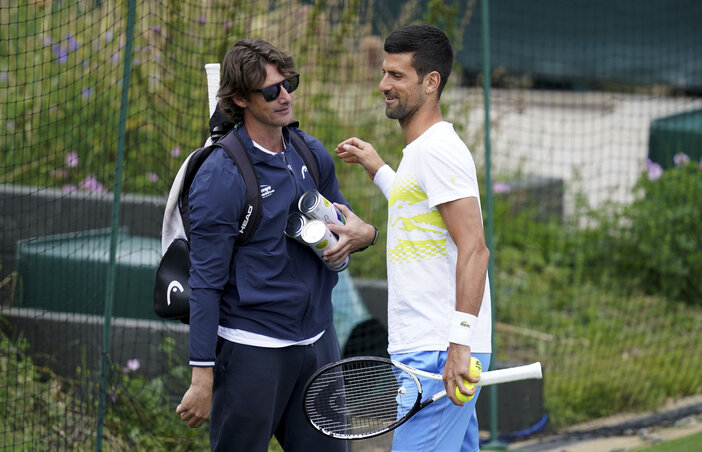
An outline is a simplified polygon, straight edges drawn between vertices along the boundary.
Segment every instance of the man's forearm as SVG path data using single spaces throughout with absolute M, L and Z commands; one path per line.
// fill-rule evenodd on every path
M 482 299 L 485 288 L 487 268 L 487 262 L 489 258 L 489 252 L 486 247 L 471 253 L 465 260 L 465 265 L 461 265 L 461 260 L 458 261 L 456 279 L 457 284 L 456 291 L 456 310 L 477 316 L 482 304 Z

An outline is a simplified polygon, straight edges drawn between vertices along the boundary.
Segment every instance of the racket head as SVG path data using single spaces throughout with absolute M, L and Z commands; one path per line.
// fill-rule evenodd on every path
M 387 432 L 402 424 L 419 409 L 422 396 L 422 388 L 419 379 L 411 373 L 394 365 L 392 361 L 386 358 L 369 356 L 361 356 L 349 358 L 329 364 L 319 369 L 307 382 L 303 396 L 303 411 L 308 421 L 315 429 L 328 436 L 340 439 L 360 439 L 373 437 Z

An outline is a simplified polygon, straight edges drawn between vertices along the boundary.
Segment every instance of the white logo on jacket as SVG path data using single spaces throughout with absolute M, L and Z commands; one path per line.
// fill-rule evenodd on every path
M 275 190 L 269 185 L 262 185 L 260 186 L 261 196 L 262 198 L 266 198 L 274 194 Z

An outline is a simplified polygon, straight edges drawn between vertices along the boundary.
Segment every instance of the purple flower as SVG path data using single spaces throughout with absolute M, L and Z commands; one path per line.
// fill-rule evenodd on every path
M 180 156 L 181 154 L 181 150 L 180 146 L 176 146 L 175 149 L 174 147 L 170 153 L 171 157 L 176 158 Z
M 8 78 L 8 73 L 4 71 L 0 73 L 0 82 L 6 82 Z
M 91 174 L 86 177 L 77 187 L 81 189 L 97 193 L 105 193 L 106 191 L 104 186 L 99 182 L 95 176 Z
M 82 63 L 82 67 L 84 68 L 88 68 L 89 64 L 89 60 L 88 59 L 84 59 Z
M 119 53 L 117 52 L 118 53 L 114 53 L 111 58 L 112 62 L 116 64 L 119 63 Z
M 157 24 L 153 26 L 152 29 L 155 33 L 159 33 L 160 34 L 162 29 L 160 24 Z
M 647 175 L 648 179 L 653 181 L 658 179 L 662 176 L 663 172 L 662 168 L 659 163 L 654 162 L 647 158 Z
M 493 191 L 496 193 L 510 193 L 511 191 L 511 187 L 509 184 L 500 182 L 496 182 L 494 183 L 493 184 Z
M 62 187 L 62 189 L 63 193 L 67 193 L 66 194 L 74 192 L 78 189 L 77 188 L 75 185 L 69 184 L 67 184 Z
M 679 153 L 675 155 L 674 154 L 673 160 L 676 167 L 678 167 L 682 166 L 686 164 L 690 161 L 690 157 L 687 154 L 683 153 Z
M 198 19 L 198 23 L 201 23 L 199 24 L 204 25 L 206 23 L 206 19 L 205 16 L 199 16 Z
M 105 42 L 108 43 L 112 41 L 113 39 L 113 33 L 111 30 L 107 30 L 104 38 Z
M 66 166 L 70 168 L 74 168 L 78 166 L 79 162 L 79 158 L 78 153 L 74 151 L 69 153 L 66 157 Z
M 52 50 L 59 64 L 65 64 L 68 60 L 68 50 L 67 50 L 62 46 L 57 44 L 53 44 L 55 45 L 52 45 Z
M 121 370 L 125 373 L 132 372 L 138 370 L 140 367 L 140 363 L 138 359 L 134 358 L 135 359 L 129 359 L 126 364 L 126 366 Z
M 79 48 L 79 44 L 78 43 L 72 34 L 70 34 L 70 33 L 66 35 L 66 40 L 68 48 L 71 51 L 75 51 Z
M 148 178 L 150 182 L 157 182 L 159 179 L 159 175 L 154 172 L 149 172 L 148 174 Z
M 93 92 L 92 88 L 90 87 L 89 87 L 82 91 L 82 97 L 87 100 L 88 99 L 90 98 Z

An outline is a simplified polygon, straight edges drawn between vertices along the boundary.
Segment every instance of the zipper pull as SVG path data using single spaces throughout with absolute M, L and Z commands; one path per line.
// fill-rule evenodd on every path
M 285 149 L 282 153 L 282 157 L 289 171 L 293 176 L 294 174 L 294 173 L 293 169 L 289 163 L 285 154 Z

